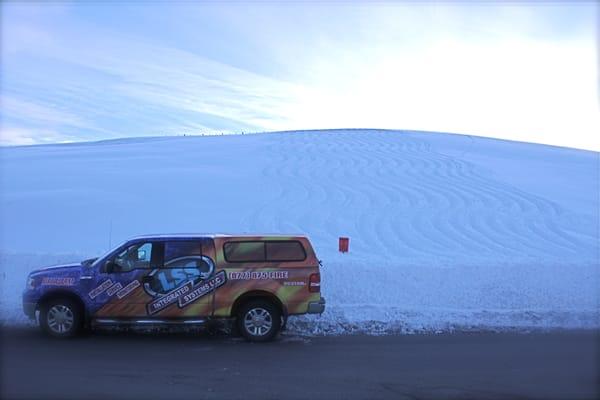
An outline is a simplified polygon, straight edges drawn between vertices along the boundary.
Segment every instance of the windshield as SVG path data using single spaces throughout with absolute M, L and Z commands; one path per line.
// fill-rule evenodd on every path
M 123 246 L 123 244 L 127 242 L 123 242 L 123 243 L 119 244 L 120 245 L 109 250 L 101 256 L 97 258 L 93 259 L 91 264 L 87 264 L 87 265 L 96 266 L 98 262 L 98 261 L 103 259 L 113 252 L 115 250 Z

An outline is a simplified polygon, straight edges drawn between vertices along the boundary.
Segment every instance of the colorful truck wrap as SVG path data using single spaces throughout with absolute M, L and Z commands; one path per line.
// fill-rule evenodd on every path
M 234 319 L 241 333 L 249 340 L 262 341 L 272 339 L 290 315 L 324 312 L 325 302 L 320 293 L 319 262 L 308 239 L 304 236 L 196 235 L 153 235 L 133 238 L 102 257 L 73 264 L 46 268 L 30 273 L 23 297 L 24 312 L 33 319 L 39 310 L 39 324 L 45 332 L 58 337 L 71 337 L 84 327 L 106 324 L 123 324 L 202 323 L 217 318 Z

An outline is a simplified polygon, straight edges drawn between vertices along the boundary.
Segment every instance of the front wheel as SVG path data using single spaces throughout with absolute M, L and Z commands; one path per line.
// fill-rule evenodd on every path
M 272 340 L 276 336 L 280 329 L 281 325 L 281 314 L 277 307 L 270 302 L 262 300 L 256 300 L 245 304 L 240 310 L 237 316 L 237 324 L 239 330 L 248 341 L 257 342 L 264 342 Z
M 74 301 L 67 299 L 58 299 L 49 301 L 42 306 L 40 311 L 40 326 L 45 333 L 58 338 L 63 338 L 74 337 L 81 331 L 83 324 L 83 316 L 80 308 Z

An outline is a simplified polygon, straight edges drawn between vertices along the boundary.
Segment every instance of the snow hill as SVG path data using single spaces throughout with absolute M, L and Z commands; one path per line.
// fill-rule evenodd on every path
M 1 187 L 0 308 L 2 324 L 24 324 L 19 297 L 29 270 L 45 265 L 97 255 L 136 234 L 190 232 L 306 233 L 310 236 L 323 263 L 322 281 L 328 308 L 324 316 L 298 319 L 292 329 L 320 333 L 354 331 L 372 332 L 457 329 L 600 328 L 599 194 L 599 153 L 579 150 L 450 134 L 375 130 L 336 130 L 267 133 L 251 135 L 128 139 L 88 143 L 0 148 Z M 337 237 L 350 236 L 350 253 L 337 253 Z

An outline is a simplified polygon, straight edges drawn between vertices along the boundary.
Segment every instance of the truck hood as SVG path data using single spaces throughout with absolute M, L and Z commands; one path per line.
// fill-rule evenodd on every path
M 69 264 L 63 264 L 51 266 L 46 267 L 34 270 L 30 274 L 30 276 L 51 275 L 61 275 L 64 273 L 80 273 L 82 268 L 82 263 L 71 263 Z

